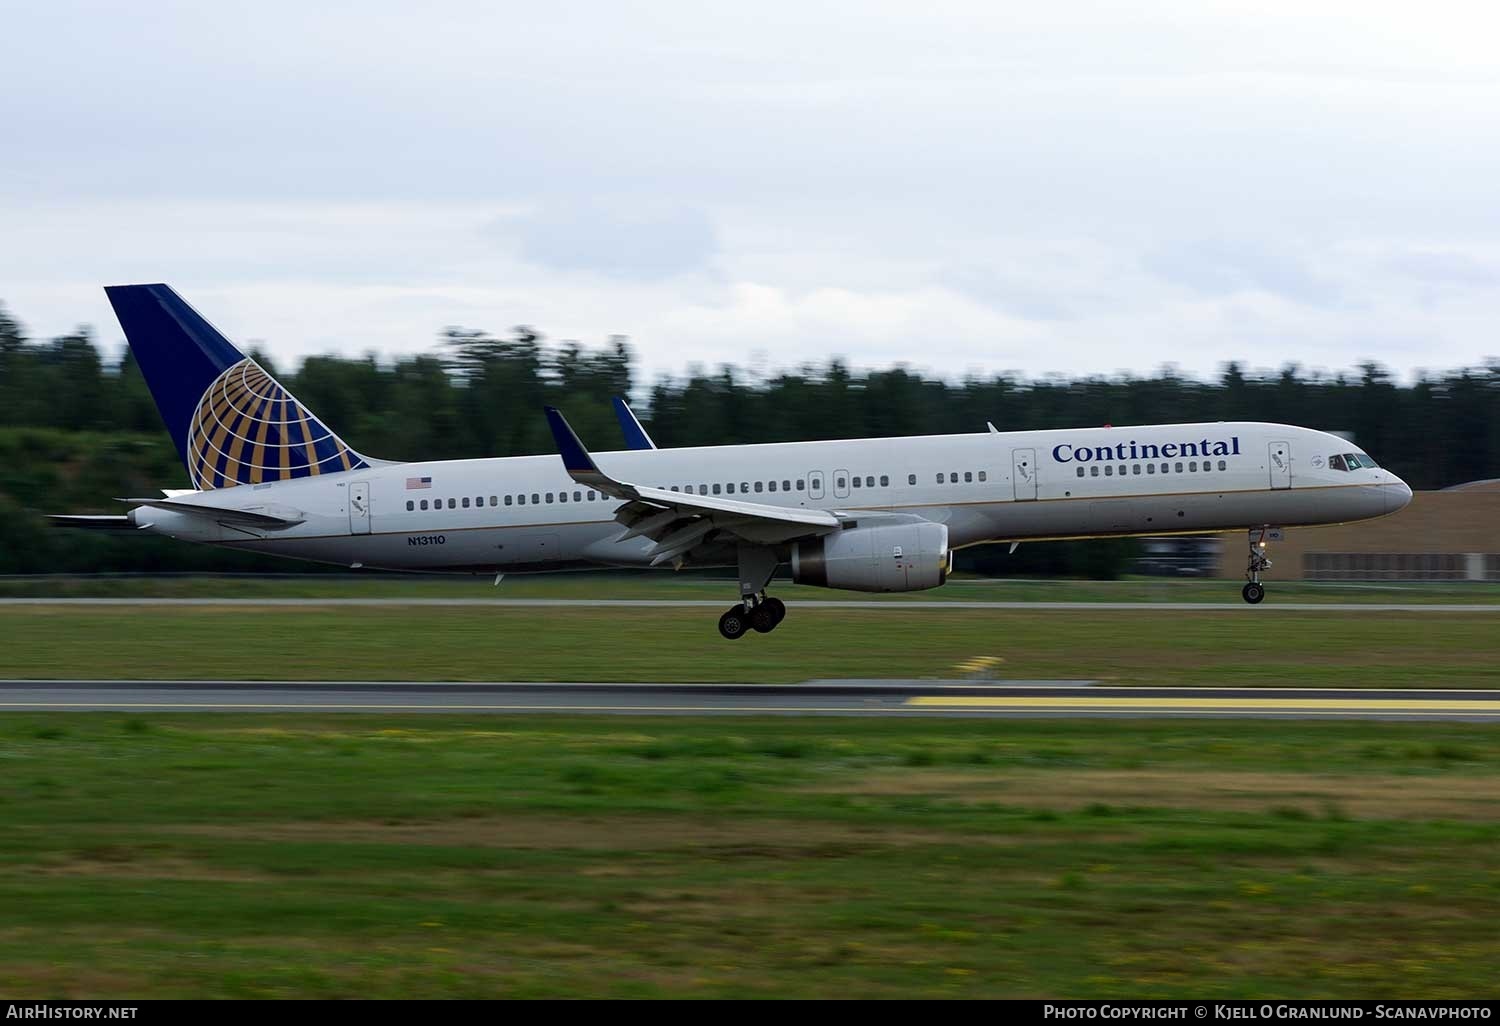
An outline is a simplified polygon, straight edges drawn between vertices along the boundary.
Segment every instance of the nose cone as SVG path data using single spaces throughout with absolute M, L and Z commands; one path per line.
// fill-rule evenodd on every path
M 1386 496 L 1387 512 L 1393 513 L 1405 508 L 1411 501 L 1413 492 L 1410 487 L 1402 480 L 1393 476 L 1393 482 L 1384 489 Z

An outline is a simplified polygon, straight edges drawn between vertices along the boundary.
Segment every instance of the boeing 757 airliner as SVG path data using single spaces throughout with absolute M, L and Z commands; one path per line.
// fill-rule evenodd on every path
M 70 526 L 143 530 L 180 539 L 355 567 L 494 574 L 600 567 L 736 567 L 741 598 L 719 619 L 724 638 L 774 631 L 787 611 L 766 589 L 782 565 L 799 584 L 868 592 L 915 591 L 943 585 L 952 566 L 952 550 L 981 543 L 1248 530 L 1245 602 L 1262 601 L 1267 539 L 1278 527 L 1342 523 L 1387 515 L 1410 502 L 1409 486 L 1351 443 L 1333 434 L 1278 423 L 1224 422 L 788 443 L 658 449 L 636 422 L 626 451 L 589 453 L 557 408 L 545 409 L 559 455 L 396 463 L 358 453 L 164 284 L 109 287 L 106 291 L 194 487 L 125 501 L 133 507 L 123 516 L 57 517 Z

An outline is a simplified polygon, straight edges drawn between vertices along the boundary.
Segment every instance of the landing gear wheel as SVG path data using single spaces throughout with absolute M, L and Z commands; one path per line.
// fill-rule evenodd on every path
M 769 633 L 776 627 L 779 622 L 768 602 L 762 602 L 754 607 L 749 616 L 749 625 L 759 633 Z
M 721 616 L 718 626 L 722 636 L 730 640 L 736 640 L 744 635 L 750 625 L 749 618 L 741 605 L 733 606 Z
M 771 610 L 774 618 L 773 627 L 780 624 L 785 618 L 787 614 L 785 603 L 779 599 L 772 597 L 767 597 L 762 605 Z
M 1242 594 L 1244 601 L 1250 604 L 1258 604 L 1264 599 L 1264 587 L 1260 584 L 1255 582 L 1251 582 L 1246 584 L 1242 590 Z

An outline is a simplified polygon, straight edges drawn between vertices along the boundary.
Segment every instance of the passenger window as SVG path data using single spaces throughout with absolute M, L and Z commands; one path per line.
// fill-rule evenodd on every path
M 782 482 L 782 491 L 791 491 L 791 485 L 790 481 L 784 479 Z
M 1090 467 L 1090 474 L 1092 477 L 1096 477 L 1100 476 L 1099 466 L 1095 465 Z
M 914 486 L 916 483 L 916 474 L 908 474 L 908 482 L 910 486 Z
M 964 472 L 964 481 L 967 483 L 973 483 L 973 476 L 972 472 Z
M 589 490 L 587 494 L 588 501 L 596 501 L 596 494 L 593 490 Z M 673 490 L 676 491 L 675 487 Z
M 546 502 L 551 505 L 554 501 L 554 493 L 546 493 Z
M 1113 476 L 1113 465 L 1105 465 L 1104 472 L 1105 476 Z
M 861 486 L 861 482 L 859 476 L 851 477 L 852 487 L 857 489 Z
M 881 475 L 880 479 L 880 483 L 881 487 L 889 487 L 889 479 L 888 475 Z
M 1155 464 L 1146 464 L 1146 474 L 1155 474 Z
M 426 510 L 429 508 L 428 504 L 428 500 L 424 499 L 420 501 L 420 510 Z
M 1081 465 L 1076 468 L 1076 476 L 1080 478 L 1085 477 L 1085 468 Z
M 1218 460 L 1218 468 L 1221 472 L 1227 470 L 1227 463 L 1223 460 Z
M 754 493 L 761 493 L 763 490 L 763 483 L 759 481 L 754 483 Z M 839 481 L 840 487 L 842 487 L 842 481 Z
M 504 505 L 509 506 L 513 505 L 513 496 L 509 494 L 504 497 Z
M 805 490 L 805 479 L 797 479 L 796 484 L 796 488 L 799 492 Z
M 959 478 L 957 472 L 950 472 L 949 477 L 950 483 L 958 483 Z
M 978 472 L 978 480 L 982 483 L 987 481 L 987 472 L 982 470 Z
M 447 500 L 449 510 L 456 508 L 456 500 L 452 498 Z
M 725 489 L 727 494 L 735 494 L 735 485 L 732 481 L 725 484 Z
M 526 494 L 522 493 L 517 496 L 517 501 L 519 505 L 527 505 L 527 502 Z
M 1161 473 L 1166 474 L 1170 472 L 1170 466 L 1166 463 L 1161 463 Z
M 944 484 L 944 477 L 943 473 L 939 472 L 936 476 L 936 480 L 938 484 Z
M 748 494 L 751 490 L 749 482 L 741 482 L 740 486 L 740 490 L 741 494 Z
M 1189 464 L 1189 472 L 1197 472 L 1198 469 L 1198 465 L 1196 461 L 1191 461 Z
M 680 492 L 680 488 L 677 486 L 672 486 L 671 491 L 676 492 Z M 591 491 L 590 495 L 591 499 L 593 494 Z
M 777 483 L 774 479 L 768 483 L 768 490 L 771 492 L 777 492 Z
M 1175 470 L 1178 474 L 1183 472 L 1183 463 L 1178 461 L 1175 465 Z
M 568 492 L 562 492 L 558 494 L 558 498 L 559 502 L 567 503 L 568 499 Z
M 466 509 L 470 507 L 470 499 L 466 496 L 462 498 L 461 506 Z
M 721 485 L 717 483 L 712 486 L 712 493 L 716 495 L 721 494 Z
M 1141 474 L 1141 465 L 1137 464 L 1132 466 L 1132 474 L 1137 476 Z
M 532 504 L 540 504 L 541 500 L 540 493 L 532 493 L 531 498 Z
M 413 500 L 406 500 L 406 509 L 409 511 L 413 511 L 415 507 L 415 504 Z
M 491 494 L 489 504 L 492 508 L 498 506 L 498 496 Z
M 1127 467 L 1124 465 L 1119 465 L 1118 472 L 1119 476 L 1126 476 L 1127 472 Z
M 700 483 L 698 490 L 698 494 L 703 495 L 708 495 L 708 484 Z

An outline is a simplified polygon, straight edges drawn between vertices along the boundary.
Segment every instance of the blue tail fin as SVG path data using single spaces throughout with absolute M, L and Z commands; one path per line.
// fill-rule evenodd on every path
M 321 475 L 370 466 L 368 461 L 350 448 L 268 374 L 240 351 L 165 284 L 110 286 L 105 290 L 163 419 L 196 488 L 202 490 Z
M 628 449 L 635 450 L 649 450 L 657 448 L 624 399 L 616 395 L 611 400 Z

